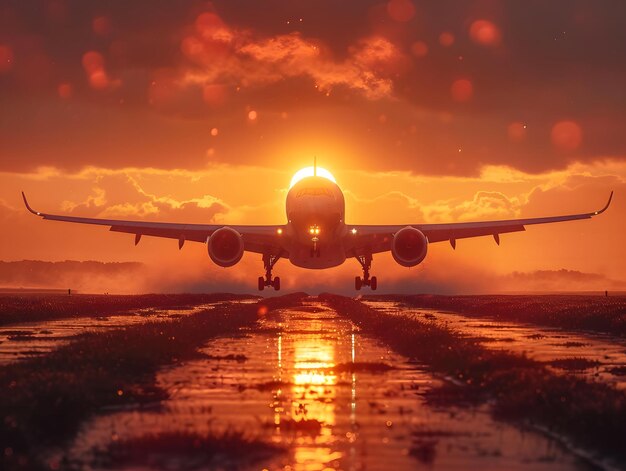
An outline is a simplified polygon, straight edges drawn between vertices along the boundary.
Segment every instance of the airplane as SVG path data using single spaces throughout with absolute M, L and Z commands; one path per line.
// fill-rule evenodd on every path
M 360 290 L 364 285 L 375 291 L 378 285 L 377 277 L 369 275 L 374 254 L 390 251 L 395 261 L 403 267 L 414 267 L 425 259 L 429 244 L 448 240 L 454 250 L 458 239 L 490 235 L 500 245 L 500 234 L 526 230 L 524 226 L 591 218 L 604 212 L 610 205 L 613 195 L 612 190 L 606 205 L 600 210 L 587 213 L 550 217 L 489 221 L 434 224 L 358 225 L 347 223 L 345 217 L 345 202 L 343 193 L 330 172 L 318 166 L 315 158 L 314 165 L 297 172 L 286 197 L 286 225 L 217 225 L 135 221 L 77 217 L 44 213 L 31 209 L 23 191 L 22 196 L 27 210 L 46 220 L 110 226 L 110 231 L 135 234 L 135 246 L 144 235 L 176 239 L 180 250 L 187 240 L 206 244 L 209 258 L 220 267 L 232 267 L 240 261 L 245 251 L 261 254 L 266 275 L 258 277 L 258 291 L 270 286 L 278 291 L 281 285 L 280 276 L 273 277 L 272 270 L 279 259 L 287 259 L 295 266 L 310 269 L 325 269 L 341 265 L 349 258 L 355 258 L 361 266 L 364 275 L 355 277 L 355 289 Z

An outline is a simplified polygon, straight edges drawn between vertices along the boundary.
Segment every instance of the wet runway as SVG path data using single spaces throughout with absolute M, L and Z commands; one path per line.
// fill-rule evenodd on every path
M 206 357 L 162 369 L 158 375 L 158 383 L 171 397 L 158 407 L 114 409 L 85 423 L 67 453 L 68 460 L 80 469 L 99 469 L 93 454 L 112 442 L 149 433 L 175 430 L 196 432 L 228 430 L 240 430 L 284 447 L 285 451 L 266 462 L 255 465 L 252 469 L 315 470 L 334 469 L 353 470 L 376 469 L 528 469 L 592 469 L 580 459 L 551 439 L 533 431 L 524 431 L 505 423 L 494 421 L 485 406 L 478 407 L 428 404 L 423 394 L 441 382 L 420 365 L 412 364 L 377 341 L 361 334 L 352 323 L 312 298 L 304 307 L 275 311 L 263 318 L 255 329 L 242 331 L 238 335 L 211 341 L 201 348 Z M 141 469 L 172 469 L 193 467 L 189 457 L 179 456 L 175 462 Z
M 44 354 L 70 342 L 74 337 L 89 332 L 95 332 L 140 324 L 153 321 L 165 320 L 190 315 L 206 309 L 211 309 L 220 302 L 197 305 L 191 308 L 159 309 L 151 308 L 130 310 L 124 313 L 118 313 L 106 316 L 90 316 L 86 312 L 84 317 L 74 317 L 55 320 L 50 320 L 9 325 L 0 327 L 0 366 L 22 359 Z M 256 302 L 256 299 L 244 300 L 232 302 Z
M 391 301 L 364 301 L 366 305 L 391 315 L 414 316 L 421 320 L 428 320 L 439 322 L 464 335 L 481 339 L 482 343 L 490 349 L 501 349 L 524 355 L 536 360 L 549 363 L 557 361 L 556 365 L 573 365 L 566 368 L 553 367 L 554 371 L 577 375 L 593 381 L 599 381 L 610 384 L 620 389 L 626 389 L 626 340 L 605 334 L 595 332 L 579 333 L 551 327 L 544 327 L 532 324 L 498 321 L 431 309 L 417 308 Z M 584 368 L 576 368 L 576 362 L 583 363 Z

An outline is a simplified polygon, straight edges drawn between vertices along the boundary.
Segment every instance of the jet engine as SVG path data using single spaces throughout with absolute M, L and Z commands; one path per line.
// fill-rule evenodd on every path
M 425 235 L 417 229 L 408 226 L 395 233 L 391 247 L 391 252 L 394 259 L 397 263 L 405 267 L 412 267 L 418 265 L 426 257 L 428 245 L 428 241 Z
M 219 266 L 224 267 L 230 267 L 239 262 L 243 255 L 244 249 L 244 243 L 241 235 L 235 230 L 229 227 L 222 227 L 214 232 L 209 238 L 207 242 L 208 253 L 212 261 Z

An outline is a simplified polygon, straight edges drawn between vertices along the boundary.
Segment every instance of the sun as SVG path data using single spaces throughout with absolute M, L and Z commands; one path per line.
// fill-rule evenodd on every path
M 296 172 L 291 180 L 290 184 L 290 188 L 294 186 L 297 182 L 307 177 L 314 176 L 314 167 L 310 166 L 302 169 Z M 325 178 L 336 184 L 336 181 L 332 174 L 327 170 L 323 168 L 318 166 L 317 169 L 317 176 Z

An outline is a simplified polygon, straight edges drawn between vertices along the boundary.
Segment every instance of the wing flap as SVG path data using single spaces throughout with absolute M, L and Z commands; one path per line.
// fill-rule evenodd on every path
M 143 235 L 165 238 L 177 239 L 181 248 L 186 240 L 204 243 L 211 234 L 224 225 L 189 224 L 158 222 L 136 221 L 78 217 L 44 213 L 34 210 L 29 204 L 23 191 L 22 196 L 26 207 L 29 211 L 45 220 L 105 226 L 109 226 L 112 232 L 128 233 L 136 235 L 135 242 L 137 244 Z M 288 252 L 284 248 L 278 230 L 284 231 L 284 225 L 234 225 L 229 226 L 241 234 L 244 242 L 244 247 L 246 251 L 264 254 L 268 253 L 276 255 L 288 256 Z
M 613 195 L 612 190 L 605 206 L 600 210 L 591 212 L 560 216 L 491 221 L 433 224 L 374 225 L 350 225 L 346 241 L 347 255 L 354 256 L 377 253 L 391 250 L 391 242 L 395 233 L 407 226 L 413 227 L 423 232 L 427 237 L 430 243 L 449 241 L 454 248 L 457 239 L 485 236 L 493 236 L 497 243 L 499 243 L 499 234 L 526 231 L 525 226 L 530 225 L 589 219 L 606 211 L 610 205 Z

